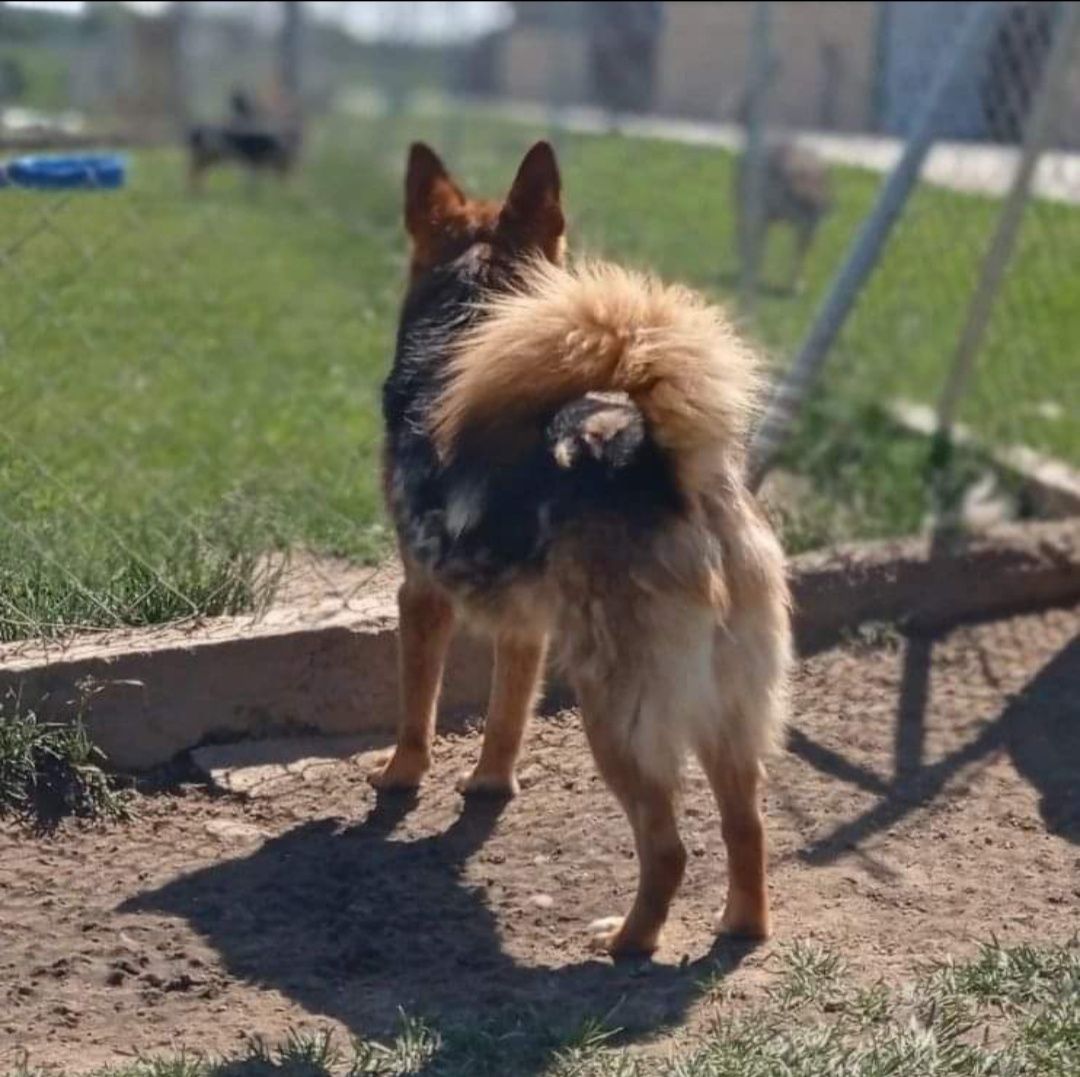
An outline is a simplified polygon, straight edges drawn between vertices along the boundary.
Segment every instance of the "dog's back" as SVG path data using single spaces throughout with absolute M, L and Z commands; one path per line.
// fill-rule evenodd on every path
M 781 142 L 767 147 L 766 164 L 765 207 L 767 219 L 816 226 L 832 206 L 832 198 L 828 170 L 821 158 L 810 150 L 791 142 Z
M 232 160 L 254 168 L 264 167 L 283 168 L 291 164 L 299 146 L 299 132 L 225 126 L 203 125 L 193 128 L 189 133 L 188 142 L 190 151 L 202 160 L 211 161 Z
M 771 141 L 765 145 L 761 193 L 763 217 L 766 223 L 783 222 L 800 227 L 816 227 L 833 205 L 829 172 L 823 160 L 810 149 L 787 140 Z M 738 159 L 735 190 L 738 202 L 742 204 L 745 197 L 745 185 L 749 179 L 746 155 Z
M 187 140 L 191 183 L 195 186 L 207 169 L 219 164 L 232 163 L 254 172 L 270 171 L 284 177 L 295 167 L 301 145 L 301 131 L 298 124 L 279 128 L 235 122 L 223 125 L 198 125 L 189 130 Z

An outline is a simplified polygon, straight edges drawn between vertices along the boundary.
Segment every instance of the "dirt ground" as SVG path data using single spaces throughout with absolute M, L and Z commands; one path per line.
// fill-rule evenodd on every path
M 382 1034 L 394 1025 L 398 1009 L 439 1019 L 513 1011 L 555 1024 L 588 1011 L 642 1039 L 702 1014 L 719 979 L 728 998 L 753 1000 L 769 981 L 771 954 L 800 937 L 836 948 L 860 977 L 900 982 L 922 961 L 971 952 L 979 941 L 1067 940 L 1080 927 L 1080 622 L 1074 609 L 962 628 L 939 638 L 881 635 L 809 658 L 800 665 L 789 749 L 771 766 L 768 802 L 776 937 L 756 950 L 714 943 L 708 927 L 722 896 L 724 865 L 717 817 L 700 774 L 688 774 L 683 831 L 693 857 L 662 949 L 654 962 L 614 966 L 587 953 L 585 927 L 592 919 L 627 909 L 636 876 L 628 825 L 597 778 L 573 713 L 537 720 L 522 763 L 522 795 L 504 807 L 462 803 L 452 784 L 478 753 L 475 733 L 443 738 L 434 771 L 418 799 L 377 802 L 363 778 L 369 757 L 305 768 L 247 798 L 219 795 L 194 785 L 139 799 L 136 821 L 107 829 L 66 827 L 49 838 L 0 829 L 0 1067 L 27 1052 L 31 1063 L 83 1070 L 141 1052 L 186 1046 L 211 1051 L 235 1049 L 244 1035 L 280 1036 L 289 1027 L 335 1026 L 347 1034 Z

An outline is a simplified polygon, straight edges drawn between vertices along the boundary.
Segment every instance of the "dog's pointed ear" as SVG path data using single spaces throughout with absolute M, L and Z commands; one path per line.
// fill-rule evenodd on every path
M 424 143 L 416 142 L 410 146 L 405 183 L 405 221 L 407 230 L 415 240 L 423 241 L 436 231 L 466 203 L 466 197 L 452 178 L 438 155 Z
M 534 247 L 540 250 L 553 262 L 561 261 L 565 223 L 560 202 L 561 179 L 553 147 L 547 141 L 539 141 L 531 148 L 523 159 L 500 215 L 499 230 L 516 248 Z

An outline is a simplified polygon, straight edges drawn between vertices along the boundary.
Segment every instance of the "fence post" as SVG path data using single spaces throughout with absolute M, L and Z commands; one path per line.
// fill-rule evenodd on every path
M 1024 210 L 1030 197 L 1031 183 L 1037 163 L 1049 137 L 1062 100 L 1068 66 L 1080 21 L 1080 4 L 1072 0 L 1063 5 L 1063 14 L 1027 124 L 1019 162 L 980 270 L 980 274 L 970 300 L 965 320 L 939 401 L 933 458 L 940 464 L 947 458 L 952 429 L 960 402 L 969 385 L 977 355 L 983 341 L 995 301 L 1018 236 Z
M 934 141 L 957 74 L 981 52 L 1003 8 L 993 0 L 982 0 L 972 8 L 959 33 L 956 46 L 943 58 L 917 116 L 902 155 L 879 192 L 877 201 L 852 245 L 788 371 L 775 390 L 753 440 L 748 480 L 751 489 L 757 489 L 786 439 L 811 386 L 816 379 L 861 290 L 873 272 L 887 240 L 918 179 L 922 165 Z
M 883 133 L 889 105 L 889 70 L 888 61 L 893 22 L 893 6 L 887 1 L 875 4 L 874 33 L 874 62 L 871 101 L 871 130 Z
M 284 0 L 279 45 L 280 82 L 289 109 L 297 109 L 301 106 L 303 89 L 302 70 L 302 53 L 303 17 L 302 4 L 294 0 Z
M 166 15 L 171 21 L 172 34 L 171 43 L 171 68 L 169 74 L 172 118 L 175 125 L 180 131 L 185 131 L 191 120 L 190 84 L 188 75 L 186 47 L 191 20 L 191 6 L 183 3 L 174 3 Z
M 738 235 L 740 262 L 740 302 L 745 314 L 752 310 L 756 295 L 762 249 L 764 217 L 765 151 L 765 127 L 768 91 L 772 76 L 771 27 L 771 3 L 759 0 L 753 6 L 745 102 L 745 139 L 742 161 L 739 165 L 738 208 Z
M 546 81 L 545 94 L 547 137 L 562 153 L 563 112 L 573 97 L 573 90 L 568 85 L 571 75 L 564 42 L 560 35 L 573 33 L 586 41 L 586 48 L 591 49 L 591 34 L 593 30 L 575 5 L 556 4 L 550 5 L 551 19 L 547 29 L 549 35 L 545 51 Z

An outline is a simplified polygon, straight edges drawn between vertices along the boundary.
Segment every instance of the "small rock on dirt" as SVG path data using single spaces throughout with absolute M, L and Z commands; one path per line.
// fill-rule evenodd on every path
M 250 824 L 231 819 L 220 818 L 208 820 L 204 825 L 207 832 L 223 841 L 234 842 L 258 841 L 265 837 L 265 832 Z

